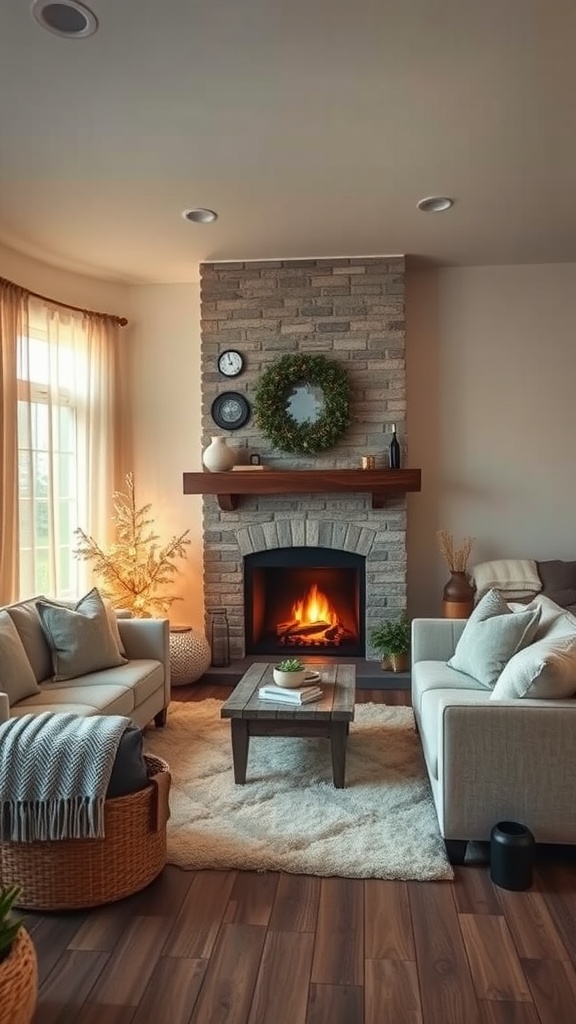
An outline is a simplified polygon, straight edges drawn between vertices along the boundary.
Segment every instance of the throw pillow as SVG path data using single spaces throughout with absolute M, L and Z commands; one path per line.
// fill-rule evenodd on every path
M 29 661 L 33 669 L 37 683 L 52 677 L 53 668 L 50 649 L 45 637 L 34 598 L 7 607 L 6 609 L 16 627 Z
M 145 788 L 149 783 L 143 752 L 143 739 L 142 732 L 134 725 L 128 725 L 121 738 L 116 755 L 106 794 L 106 798 L 114 798 L 126 795 Z
M 509 659 L 521 649 L 531 643 L 538 625 L 540 613 L 539 609 L 514 613 L 496 591 L 489 591 L 475 608 L 463 631 L 453 656 L 448 662 L 448 666 L 474 678 L 484 687 L 493 688 Z
M 35 675 L 18 632 L 14 623 L 7 611 L 3 609 L 0 613 L 0 690 L 6 693 L 11 706 L 24 698 L 40 692 Z
M 117 614 L 110 600 L 104 597 L 103 600 L 112 634 L 117 644 L 119 655 L 126 656 L 126 651 L 123 644 L 119 630 L 117 619 Z
M 36 604 L 44 632 L 51 650 L 54 674 L 54 681 L 62 681 L 123 664 L 127 661 L 119 652 L 117 643 L 112 633 L 106 609 L 97 588 L 93 588 L 89 593 L 79 600 L 73 610 L 41 598 Z
M 522 698 L 558 699 L 572 697 L 576 692 L 576 635 L 557 637 L 544 639 L 527 647 L 512 657 L 502 672 L 491 695 L 490 700 L 512 700 Z

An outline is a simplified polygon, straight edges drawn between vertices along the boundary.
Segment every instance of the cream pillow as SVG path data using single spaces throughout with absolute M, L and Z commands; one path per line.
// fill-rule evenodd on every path
M 24 698 L 40 692 L 35 675 L 16 627 L 8 612 L 4 610 L 0 612 L 0 691 L 7 693 L 10 706 Z
M 484 687 L 491 688 L 495 686 L 508 660 L 524 647 L 531 643 L 538 626 L 540 609 L 513 613 L 498 592 L 491 590 L 480 601 L 471 615 L 459 640 L 454 654 L 448 662 L 448 666 L 474 678 Z
M 571 697 L 576 693 L 576 634 L 571 636 L 549 637 L 531 645 L 513 656 L 503 670 L 489 699 L 494 700 L 511 700 L 525 698 L 556 699 Z
M 39 599 L 36 603 L 42 626 L 52 653 L 54 681 L 62 681 L 126 663 L 126 659 L 119 652 L 118 645 L 111 628 L 106 608 L 97 589 L 94 588 L 71 609 L 44 599 Z

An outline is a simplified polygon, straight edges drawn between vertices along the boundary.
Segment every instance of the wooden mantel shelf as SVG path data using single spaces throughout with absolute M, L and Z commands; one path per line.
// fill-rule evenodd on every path
M 232 511 L 237 508 L 239 495 L 248 494 L 284 494 L 346 492 L 350 493 L 369 492 L 372 496 L 372 509 L 384 508 L 386 500 L 410 492 L 419 492 L 421 488 L 421 469 L 379 470 L 350 469 L 346 470 L 324 470 L 280 471 L 272 470 L 250 471 L 232 471 L 220 473 L 200 472 L 183 472 L 183 494 L 215 494 L 222 511 Z

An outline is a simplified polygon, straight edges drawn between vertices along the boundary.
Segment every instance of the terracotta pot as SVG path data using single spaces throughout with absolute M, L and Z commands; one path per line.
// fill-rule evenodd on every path
M 445 618 L 467 618 L 472 612 L 474 605 L 474 588 L 471 583 L 466 572 L 452 572 L 450 580 L 446 583 L 443 593 L 443 614 Z
M 410 657 L 408 653 L 404 654 L 391 654 L 389 657 L 390 667 L 392 671 L 397 673 L 401 672 L 405 672 L 409 670 L 410 662 Z

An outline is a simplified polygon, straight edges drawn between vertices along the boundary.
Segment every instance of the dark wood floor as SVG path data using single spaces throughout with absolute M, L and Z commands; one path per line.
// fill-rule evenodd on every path
M 483 847 L 476 847 L 470 864 L 456 868 L 455 882 L 395 882 L 239 872 L 186 872 L 169 866 L 149 889 L 120 903 L 86 913 L 26 915 L 39 956 L 40 992 L 35 1024 L 287 1024 L 572 1024 L 576 1019 L 576 869 L 573 849 L 540 850 L 532 889 L 518 893 L 497 889 L 490 881 Z M 409 704 L 407 691 L 359 690 L 357 700 Z M 199 686 L 178 692 L 178 699 L 227 698 L 230 688 Z

